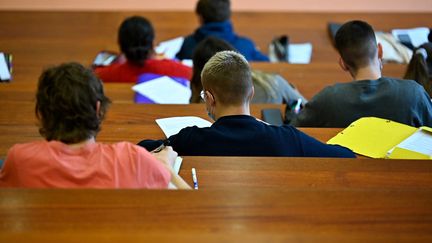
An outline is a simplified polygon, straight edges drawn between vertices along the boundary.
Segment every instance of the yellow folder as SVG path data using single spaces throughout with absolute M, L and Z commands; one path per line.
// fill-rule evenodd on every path
M 432 159 L 432 128 L 426 127 L 416 128 L 407 125 L 384 119 L 373 117 L 360 118 L 327 142 L 329 144 L 337 144 L 349 148 L 358 154 L 374 158 L 417 159 Z

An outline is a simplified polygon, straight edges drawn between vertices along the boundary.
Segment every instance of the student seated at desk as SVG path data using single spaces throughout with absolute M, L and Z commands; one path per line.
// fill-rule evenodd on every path
M 421 45 L 419 48 L 415 49 L 412 57 L 408 65 L 404 78 L 405 79 L 415 80 L 424 87 L 424 89 L 428 92 L 429 96 L 432 96 L 432 42 L 428 42 Z
M 305 103 L 307 100 L 300 94 L 298 90 L 280 75 L 268 73 L 256 70 L 252 70 L 252 77 L 255 93 L 254 97 L 252 99 L 252 103 L 277 103 L 281 104 L 300 99 Z M 192 95 L 190 101 L 192 103 L 199 103 L 204 101 L 200 98 L 200 93 L 202 89 L 201 78 L 201 73 L 206 62 L 215 54 L 220 51 L 231 50 L 236 50 L 230 44 L 216 37 L 208 37 L 197 45 L 193 55 L 193 73 L 191 81 L 191 85 Z
M 169 147 L 157 154 L 151 154 L 143 148 L 127 142 L 122 142 L 114 144 L 102 144 L 95 141 L 96 137 L 110 101 L 104 94 L 102 83 L 91 71 L 76 63 L 70 63 L 51 68 L 43 72 L 39 80 L 36 98 L 36 115 L 40 124 L 40 133 L 47 140 L 14 145 L 9 151 L 0 174 L 0 187 L 75 188 L 167 188 L 170 181 L 179 188 L 190 188 L 174 171 L 171 166 L 178 155 Z
M 279 126 L 273 126 L 258 120 L 250 115 L 249 105 L 254 93 L 254 88 L 252 83 L 251 72 L 248 62 L 242 55 L 232 51 L 223 51 L 217 53 L 206 63 L 202 72 L 202 83 L 203 89 L 202 94 L 209 116 L 215 120 L 212 126 L 207 128 L 190 127 L 182 129 L 178 134 L 169 137 L 170 146 L 181 155 L 224 156 L 296 156 L 319 157 L 355 157 L 351 151 L 343 147 L 324 144 L 289 125 Z M 149 149 L 158 146 L 162 141 L 143 140 L 138 144 Z
M 155 55 L 153 47 L 154 37 L 155 33 L 152 24 L 146 18 L 138 16 L 128 17 L 121 25 L 118 34 L 118 43 L 123 54 L 125 55 L 126 59 L 120 58 L 121 62 L 117 62 L 105 67 L 97 67 L 95 70 L 96 74 L 105 82 L 114 82 L 135 83 L 139 75 L 146 73 L 149 73 L 183 78 L 190 80 L 192 72 L 191 68 L 173 60 L 163 59 L 158 59 Z
M 186 37 L 179 52 L 175 55 L 179 59 L 191 59 L 196 46 L 204 39 L 209 36 L 213 36 L 224 40 L 233 46 L 242 54 L 243 54 L 248 61 L 269 61 L 268 57 L 260 52 L 256 47 L 253 41 L 245 37 L 239 36 L 234 32 L 232 24 L 230 20 L 231 14 L 230 0 L 198 0 L 196 7 L 196 13 L 201 26 L 192 34 Z
M 290 124 L 300 127 L 346 127 L 359 118 L 369 116 L 378 117 L 417 127 L 422 126 L 432 126 L 432 106 L 430 98 L 424 88 L 413 80 L 402 80 L 394 78 L 382 77 L 382 58 L 383 52 L 381 44 L 377 44 L 373 28 L 364 21 L 351 21 L 344 24 L 337 32 L 335 38 L 336 47 L 340 55 L 340 65 L 343 70 L 350 73 L 355 81 L 348 83 L 340 83 L 326 88 L 313 97 Z

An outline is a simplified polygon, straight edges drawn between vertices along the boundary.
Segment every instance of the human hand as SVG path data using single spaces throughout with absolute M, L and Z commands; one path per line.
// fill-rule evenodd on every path
M 154 156 L 165 165 L 171 168 L 173 166 L 178 154 L 175 152 L 171 146 L 167 146 L 159 152 L 155 153 L 152 153 L 153 155 Z

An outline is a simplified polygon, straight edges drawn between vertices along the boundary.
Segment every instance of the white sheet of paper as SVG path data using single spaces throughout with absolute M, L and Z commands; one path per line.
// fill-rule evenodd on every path
M 189 59 L 185 59 L 181 61 L 182 64 L 190 67 L 193 67 L 193 60 Z
M 406 29 L 396 29 L 392 30 L 392 34 L 395 38 L 399 40 L 398 35 L 401 35 L 406 34 L 409 36 L 414 47 L 417 47 L 428 41 L 428 35 L 430 31 L 429 28 L 425 27 L 418 27 L 420 28 Z
M 179 51 L 184 41 L 184 37 L 178 37 L 176 38 L 161 42 L 159 44 L 155 49 L 156 53 L 159 54 L 163 54 L 166 58 L 173 59 L 175 58 L 175 56 Z
M 182 163 L 183 158 L 179 156 L 178 156 L 175 161 L 173 167 L 174 172 L 177 174 L 179 174 L 179 173 Z M 168 186 L 169 189 L 177 189 L 177 187 L 173 184 L 170 182 Z
M 291 43 L 288 45 L 289 49 L 288 51 L 289 55 L 289 63 L 298 64 L 306 64 L 310 63 L 312 54 L 312 45 L 311 43 L 307 43 L 291 44 Z
M 146 96 L 152 100 L 156 103 L 161 104 L 189 104 L 189 100 L 191 95 L 191 91 L 189 87 L 186 87 L 180 84 L 171 78 L 167 76 L 163 76 L 149 81 L 138 84 L 132 87 L 134 91 Z
M 409 150 L 424 154 L 431 156 L 432 156 L 432 133 L 419 129 L 419 130 L 397 145 L 397 147 L 403 148 Z
M 11 79 L 11 75 L 8 68 L 6 60 L 4 53 L 0 53 L 0 76 L 1 80 L 9 80 Z
M 156 122 L 162 130 L 167 138 L 178 133 L 180 130 L 186 127 L 192 126 L 196 126 L 201 128 L 204 127 L 209 127 L 213 124 L 212 123 L 206 120 L 199 117 L 189 116 L 185 116 L 181 117 L 172 117 L 168 118 L 156 119 Z

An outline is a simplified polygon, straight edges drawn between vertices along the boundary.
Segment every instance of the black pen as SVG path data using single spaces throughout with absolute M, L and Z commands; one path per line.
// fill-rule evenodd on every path
M 161 151 L 167 146 L 169 146 L 170 142 L 167 138 L 166 140 L 164 140 L 162 144 L 155 149 L 150 152 L 154 153 L 157 153 Z

